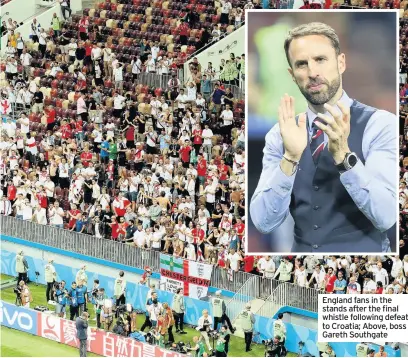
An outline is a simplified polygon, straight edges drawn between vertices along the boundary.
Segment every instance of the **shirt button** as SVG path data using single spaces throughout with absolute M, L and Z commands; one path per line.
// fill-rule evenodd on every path
M 272 211 L 275 213 L 277 213 L 277 210 L 275 209 Z
M 319 209 L 319 205 L 318 207 L 317 205 L 313 207 L 314 210 L 318 210 Z
M 318 249 L 318 247 L 320 246 L 316 245 L 311 246 L 314 248 L 312 249 Z
M 317 225 L 315 225 L 313 226 L 314 230 L 316 230 L 320 227 Z
M 319 190 L 319 187 L 318 186 L 314 186 L 314 190 L 317 191 Z

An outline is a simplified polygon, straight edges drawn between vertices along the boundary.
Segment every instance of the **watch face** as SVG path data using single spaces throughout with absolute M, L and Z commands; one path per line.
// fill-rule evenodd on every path
M 348 158 L 348 163 L 350 167 L 354 167 L 357 162 L 357 156 L 353 153 L 351 153 Z

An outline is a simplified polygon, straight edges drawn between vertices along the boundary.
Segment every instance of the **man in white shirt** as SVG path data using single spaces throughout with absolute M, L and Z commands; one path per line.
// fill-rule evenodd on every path
M 29 199 L 25 199 L 25 204 L 24 202 L 23 207 L 21 211 L 23 220 L 26 220 L 31 221 L 33 213 L 33 211 L 31 206 L 28 200 Z
M 112 69 L 111 65 L 112 55 L 112 51 L 111 49 L 106 47 L 103 44 L 102 48 L 102 52 L 104 68 L 104 72 L 105 78 L 112 78 Z
M 375 283 L 382 282 L 383 286 L 384 287 L 385 287 L 389 284 L 389 280 L 388 273 L 382 266 L 382 262 L 377 262 L 377 263 L 375 266 L 374 263 L 371 267 L 372 272 L 374 276 L 374 281 Z
M 12 207 L 11 203 L 6 196 L 3 195 L 1 198 L 0 203 L 0 215 L 8 216 L 11 215 L 12 211 Z
M 318 264 L 317 266 L 316 264 L 315 270 L 312 275 L 308 283 L 309 285 L 315 280 L 314 286 L 316 289 L 320 289 L 324 290 L 325 288 L 325 273 L 323 269 L 322 271 L 320 264 Z
M 221 112 L 220 118 L 223 119 L 223 124 L 221 128 L 223 137 L 227 138 L 231 137 L 231 133 L 233 125 L 233 113 L 230 109 L 230 105 L 226 105 L 226 109 Z
M 230 269 L 236 272 L 239 271 L 240 265 L 240 261 L 242 261 L 242 258 L 240 254 L 233 249 L 230 249 L 230 251 L 228 255 L 227 256 L 227 261 L 228 259 Z
M 55 226 L 59 228 L 63 228 L 63 224 L 64 210 L 59 206 L 59 202 L 55 200 L 54 204 L 50 204 L 49 211 L 48 213 L 49 217 L 50 225 Z
M 153 95 L 150 103 L 151 107 L 151 115 L 156 118 L 159 114 L 160 112 L 159 108 L 161 107 L 161 103 L 155 95 Z
M 28 53 L 26 49 L 24 48 L 21 55 L 20 56 L 21 63 L 23 67 L 24 76 L 27 80 L 29 78 L 31 70 L 31 66 L 32 56 Z
M 185 256 L 183 256 L 189 260 L 196 261 L 196 254 L 194 245 L 191 243 L 187 242 L 186 246 L 185 247 Z
M 75 59 L 75 54 L 77 47 L 78 47 L 76 42 L 75 39 L 71 39 L 71 41 L 69 45 L 68 46 L 69 51 L 68 52 L 70 63 L 74 63 Z
M 59 72 L 63 72 L 63 71 L 59 65 L 55 63 L 53 63 L 51 67 L 51 70 L 49 75 L 55 78 L 56 74 Z
M 98 44 L 94 46 L 91 51 L 91 58 L 94 62 L 100 59 L 102 55 L 102 51 L 99 44 Z
M 203 150 L 207 155 L 206 161 L 207 159 L 207 161 L 211 160 L 212 154 L 212 142 L 213 132 L 209 126 L 209 124 L 205 124 L 205 127 L 202 133 L 203 141 Z
M 212 349 L 208 334 L 208 332 L 212 330 L 211 328 L 213 325 L 213 320 L 211 316 L 209 314 L 208 310 L 204 309 L 202 312 L 203 315 L 198 319 L 196 330 L 200 332 L 206 343 L 208 349 L 211 353 Z
M 146 152 L 149 154 L 155 154 L 156 152 L 156 145 L 157 139 L 158 137 L 156 132 L 154 131 L 152 126 L 149 126 L 147 132 L 143 133 L 146 135 Z
M 349 294 L 360 294 L 361 292 L 361 288 L 360 284 L 356 281 L 356 277 L 355 276 L 351 276 L 348 284 L 346 293 Z
M 266 278 L 273 278 L 273 277 L 275 270 L 275 264 L 273 260 L 272 261 L 270 256 L 263 256 L 258 262 L 257 266 L 259 271 L 265 279 Z
M 37 204 L 37 205 L 32 215 L 32 222 L 34 222 L 41 225 L 47 225 L 46 209 L 42 208 L 40 204 Z
M 47 175 L 46 180 L 43 185 L 46 191 L 46 194 L 49 202 L 52 202 L 54 197 L 54 195 L 55 185 L 53 181 L 52 182 L 49 175 Z
M 114 110 L 113 114 L 116 118 L 120 118 L 123 110 L 123 106 L 125 102 L 126 98 L 120 95 L 118 94 L 120 93 L 116 93 L 114 97 Z
M 307 273 L 306 273 L 304 265 L 301 265 L 300 267 L 295 270 L 295 276 L 294 281 L 297 285 L 302 287 L 306 287 L 307 279 Z
M 375 294 L 376 292 L 377 285 L 375 284 L 377 283 L 372 280 L 372 273 L 366 273 L 365 277 L 364 275 L 363 293 L 364 294 Z
M 152 55 L 148 55 L 148 58 L 145 63 L 146 68 L 146 72 L 149 73 L 156 73 L 156 63 L 154 59 L 153 60 Z
M 205 100 L 202 95 L 201 93 L 197 93 L 197 97 L 195 101 L 196 105 L 196 106 L 200 106 L 204 108 L 205 108 L 205 104 L 206 104 Z
M 180 93 L 179 94 L 176 98 L 175 101 L 177 104 L 179 109 L 185 109 L 186 105 L 188 101 L 188 98 L 186 94 L 185 96 L 184 89 L 180 89 Z
M 160 51 L 160 49 L 157 41 L 156 40 L 153 46 L 151 46 L 151 55 L 153 60 L 156 61 L 158 57 L 158 55 Z
M 134 233 L 133 238 L 134 245 L 137 247 L 142 248 L 144 249 L 146 244 L 146 233 L 143 229 L 142 224 L 139 223 L 137 227 L 137 229 Z
M 232 8 L 232 5 L 230 1 L 228 0 L 224 0 L 226 1 L 221 1 L 222 8 L 221 11 L 220 23 L 223 24 L 228 25 L 229 23 L 229 13 Z
M 136 60 L 132 60 L 131 64 L 132 66 L 132 72 L 133 80 L 136 80 L 139 73 L 140 74 L 142 70 L 142 62 L 139 55 L 138 57 L 137 55 Z
M 118 62 L 117 61 L 116 65 L 113 70 L 113 74 L 115 83 L 115 89 L 118 90 L 118 89 L 122 90 L 123 88 L 123 69 L 124 65 L 122 63 Z
M 393 280 L 398 277 L 398 275 L 403 268 L 403 263 L 400 258 L 399 255 L 397 255 L 393 257 L 392 256 L 388 256 L 392 259 L 393 263 L 391 271 L 391 276 Z

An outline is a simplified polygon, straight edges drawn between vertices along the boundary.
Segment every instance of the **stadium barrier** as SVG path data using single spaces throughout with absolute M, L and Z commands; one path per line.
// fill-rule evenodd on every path
M 160 272 L 160 252 L 149 250 L 143 250 L 135 247 L 111 240 L 99 239 L 92 236 L 50 226 L 42 225 L 9 217 L 0 216 L 1 235 L 9 236 L 59 249 L 93 257 L 119 264 L 143 269 L 147 265 L 155 272 Z M 283 283 L 277 280 L 265 278 L 241 271 L 233 272 L 216 266 L 213 271 L 210 286 L 234 292 L 239 291 L 242 286 L 251 279 L 252 284 L 250 296 L 269 297 L 273 298 L 279 306 L 290 306 L 317 312 L 317 291 L 312 288 L 308 288 L 289 283 Z M 282 285 L 282 289 L 276 290 Z
M 53 315 L 10 304 L 4 301 L 0 301 L 1 319 L 1 325 L 24 332 L 28 333 L 74 347 L 79 349 L 79 341 L 76 335 L 76 330 L 75 321 L 60 318 Z M 107 357 L 181 357 L 185 355 L 145 343 L 94 328 L 88 327 L 87 351 Z

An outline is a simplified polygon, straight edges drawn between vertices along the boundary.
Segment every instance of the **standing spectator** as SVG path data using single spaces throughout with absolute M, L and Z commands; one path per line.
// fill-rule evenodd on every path
M 55 38 L 58 38 L 60 34 L 61 28 L 61 22 L 59 18 L 55 12 L 51 20 L 52 30 L 53 28 Z
M 79 316 L 76 320 L 76 335 L 79 340 L 80 344 L 79 345 L 80 357 L 86 357 L 87 355 L 87 339 L 88 325 L 89 315 L 87 312 L 83 312 L 80 317 Z
M 31 36 L 30 34 L 31 39 L 34 43 L 38 43 L 39 41 L 39 31 L 41 27 L 39 23 L 38 23 L 36 18 L 34 18 L 30 26 L 31 30 Z
M 179 26 L 178 25 L 178 30 L 180 37 L 180 44 L 183 45 L 187 45 L 187 41 L 189 32 L 189 25 L 184 22 L 184 18 L 179 21 L 181 22 Z
M 58 0 L 60 4 L 61 8 L 61 11 L 65 21 L 67 20 L 66 13 L 67 10 L 68 12 L 68 18 L 71 17 L 72 11 L 69 5 L 69 0 Z
M 224 0 L 222 1 L 221 2 L 222 8 L 221 12 L 220 23 L 224 25 L 228 25 L 229 23 L 229 14 L 232 8 L 232 4 L 231 4 L 230 0 Z

